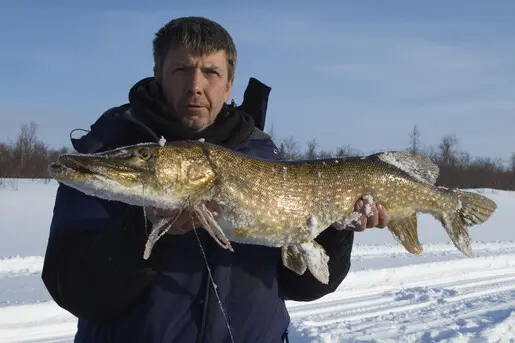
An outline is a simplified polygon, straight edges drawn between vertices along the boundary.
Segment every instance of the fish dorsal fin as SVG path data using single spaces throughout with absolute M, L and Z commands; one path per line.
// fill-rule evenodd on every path
M 384 152 L 373 155 L 382 161 L 398 168 L 409 174 L 412 177 L 420 181 L 434 185 L 436 182 L 439 175 L 439 167 L 435 164 L 426 156 L 422 154 L 417 154 L 409 152 Z

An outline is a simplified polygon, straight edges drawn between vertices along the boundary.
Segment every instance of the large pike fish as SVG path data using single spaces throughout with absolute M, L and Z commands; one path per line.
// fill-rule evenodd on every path
M 329 281 L 328 258 L 324 250 L 314 239 L 331 224 L 353 216 L 355 203 L 361 197 L 371 197 L 374 202 L 386 206 L 390 216 L 388 228 L 409 252 L 420 255 L 422 249 L 417 232 L 417 213 L 429 213 L 441 222 L 455 246 L 467 256 L 473 255 L 467 228 L 486 221 L 496 209 L 496 204 L 488 198 L 474 193 L 434 186 L 440 170 L 427 157 L 406 152 L 385 152 L 363 157 L 298 161 L 273 161 L 253 157 L 202 141 L 181 141 L 165 143 L 148 143 L 125 147 L 97 154 L 64 154 L 49 166 L 49 172 L 54 179 L 89 195 L 139 206 L 169 209 L 191 209 L 212 237 L 224 248 L 232 249 L 231 241 L 236 242 L 281 247 L 283 264 L 300 275 L 308 269 L 322 284 Z M 164 231 L 170 221 L 155 226 L 146 248 L 145 259 L 149 256 L 151 247 Z M 215 218 L 203 204 L 211 199 L 217 202 L 220 216 Z

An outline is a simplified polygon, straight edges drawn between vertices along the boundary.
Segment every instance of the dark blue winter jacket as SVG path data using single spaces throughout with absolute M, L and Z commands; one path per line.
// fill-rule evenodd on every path
M 49 292 L 59 305 L 79 318 L 75 343 L 121 343 L 134 342 L 157 343 L 188 342 L 231 342 L 230 333 L 235 342 L 283 342 L 289 323 L 289 318 L 284 299 L 304 301 L 314 300 L 335 290 L 349 271 L 353 233 L 327 229 L 317 239 L 330 257 L 330 284 L 324 285 L 315 280 L 308 270 L 302 277 L 281 266 L 280 249 L 261 246 L 233 244 L 234 252 L 222 249 L 202 230 L 193 231 L 181 236 L 165 236 L 157 243 L 149 260 L 143 260 L 143 249 L 146 241 L 145 220 L 142 209 L 117 202 L 112 202 L 85 195 L 64 185 L 58 187 L 42 278 Z M 153 139 L 146 127 L 126 118 L 127 108 L 118 108 L 106 113 L 92 128 L 92 134 L 78 146 L 83 152 L 90 152 Z M 273 159 L 279 159 L 276 147 L 267 135 L 256 129 L 254 134 L 235 149 L 250 155 Z M 199 240 L 203 247 L 219 294 L 218 299 L 210 282 Z M 230 331 L 225 323 L 224 313 L 229 323 Z M 107 137 L 114 145 L 105 144 Z

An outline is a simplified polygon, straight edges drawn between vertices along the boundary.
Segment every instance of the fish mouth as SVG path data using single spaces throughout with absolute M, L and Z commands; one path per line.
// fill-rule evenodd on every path
M 78 159 L 64 155 L 59 158 L 57 163 L 58 163 L 60 167 L 70 170 L 72 170 L 78 173 L 85 174 L 96 174 L 96 172 L 92 170 L 92 168 L 86 164 L 82 163 Z
M 93 166 L 89 166 L 85 163 L 81 163 L 81 161 L 77 159 L 72 156 L 62 155 L 54 162 L 49 165 L 49 172 L 53 177 L 69 179 L 81 179 L 100 175 L 105 176 L 97 170 Z
M 74 155 L 61 155 L 58 160 L 49 166 L 49 172 L 51 176 L 61 181 L 84 182 L 113 182 L 127 187 L 131 187 L 135 185 L 144 182 L 142 178 L 142 171 L 104 157 L 98 157 Z

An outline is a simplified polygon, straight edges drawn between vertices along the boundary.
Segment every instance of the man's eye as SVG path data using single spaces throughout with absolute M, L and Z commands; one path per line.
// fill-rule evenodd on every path
M 174 74 L 178 72 L 182 72 L 186 69 L 183 67 L 175 67 L 177 68 L 173 68 L 169 69 L 169 73 L 172 74 Z

